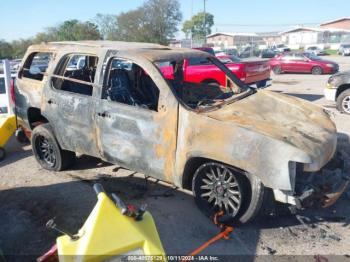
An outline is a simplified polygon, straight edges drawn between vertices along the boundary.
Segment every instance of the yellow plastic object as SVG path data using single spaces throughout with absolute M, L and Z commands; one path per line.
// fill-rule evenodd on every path
M 7 142 L 14 133 L 16 129 L 16 120 L 15 115 L 0 115 L 0 147 L 4 147 L 5 146 Z
M 90 215 L 83 226 L 79 231 L 77 240 L 72 240 L 69 236 L 65 235 L 57 238 L 57 247 L 60 262 L 68 262 L 77 261 L 81 262 L 110 261 L 117 261 L 123 256 L 130 256 L 128 260 L 138 261 L 143 257 L 148 261 L 166 261 L 165 254 L 153 219 L 150 213 L 146 212 L 142 221 L 135 221 L 134 219 L 121 214 L 115 203 L 103 192 L 98 194 L 98 201 Z

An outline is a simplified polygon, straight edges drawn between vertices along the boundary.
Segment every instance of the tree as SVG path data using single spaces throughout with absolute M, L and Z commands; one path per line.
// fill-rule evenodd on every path
M 9 43 L 4 40 L 0 40 L 0 59 L 12 58 L 12 54 L 13 52 L 12 47 Z
M 47 36 L 50 40 L 59 41 L 69 41 L 90 40 L 97 40 L 101 39 L 101 35 L 98 29 L 97 25 L 91 22 L 82 22 L 75 20 L 68 20 L 56 27 L 52 27 L 47 29 Z
M 175 33 L 178 31 L 177 25 L 178 26 L 182 19 L 182 14 L 180 10 L 180 4 L 178 0 L 149 0 L 144 4 L 143 9 L 145 10 L 146 22 L 148 19 L 149 25 L 150 33 L 152 37 L 152 42 L 157 42 L 163 44 L 168 44 L 169 39 L 173 38 Z
M 98 27 L 98 28 L 104 40 L 116 40 L 117 38 L 117 30 L 118 28 L 117 17 L 116 15 L 106 14 L 102 14 L 98 13 L 92 21 L 99 26 Z
M 189 37 L 192 32 L 192 38 L 204 38 L 208 35 L 211 34 L 211 28 L 214 24 L 214 17 L 212 14 L 208 13 L 200 12 L 192 17 L 191 20 L 188 20 L 184 22 L 182 30 L 186 35 L 187 39 Z
M 124 41 L 150 42 L 163 44 L 167 44 L 177 31 L 177 27 L 182 19 L 182 14 L 180 11 L 180 5 L 178 0 L 148 0 L 142 7 L 121 14 L 117 16 L 117 23 L 118 27 L 117 34 L 117 39 Z
M 33 44 L 33 40 L 29 38 L 30 39 L 23 39 L 15 40 L 10 43 L 12 48 L 12 53 L 11 58 L 22 58 L 28 47 L 32 44 Z

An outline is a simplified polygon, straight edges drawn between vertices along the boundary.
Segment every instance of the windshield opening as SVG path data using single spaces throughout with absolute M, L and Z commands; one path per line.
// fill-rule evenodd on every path
M 189 58 L 176 61 L 175 60 L 167 61 L 159 61 L 155 63 L 164 77 L 176 93 L 179 99 L 187 106 L 195 110 L 199 110 L 218 106 L 230 100 L 234 100 L 240 97 L 240 94 L 246 93 L 250 89 L 242 82 L 223 64 L 217 60 L 210 57 L 194 56 Z M 210 71 L 210 78 L 208 75 L 208 71 Z

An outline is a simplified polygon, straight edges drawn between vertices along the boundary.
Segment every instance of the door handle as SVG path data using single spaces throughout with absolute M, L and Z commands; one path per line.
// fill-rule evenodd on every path
M 53 104 L 57 104 L 53 101 L 55 100 L 50 99 L 46 102 L 50 105 Z
M 100 117 L 106 118 L 104 117 L 110 117 L 110 116 L 107 112 L 103 112 L 102 113 L 98 113 L 96 114 Z

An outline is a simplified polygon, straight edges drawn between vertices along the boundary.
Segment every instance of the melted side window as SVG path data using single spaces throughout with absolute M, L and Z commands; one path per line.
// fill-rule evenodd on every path
M 93 90 L 93 85 L 97 67 L 98 61 L 98 57 L 93 55 L 81 54 L 71 54 L 65 56 L 59 63 L 56 69 L 52 78 L 52 83 L 54 88 L 60 90 L 83 95 L 92 96 Z
M 150 110 L 157 111 L 158 107 L 159 94 L 160 92 L 158 88 L 150 76 L 143 68 L 131 61 L 119 58 L 113 58 L 110 63 L 106 71 L 107 76 L 106 77 L 102 95 L 102 99 L 125 104 Z
M 46 73 L 49 64 L 52 59 L 53 55 L 53 53 L 47 52 L 35 52 L 31 54 L 30 54 L 25 62 L 22 70 L 20 74 L 20 77 L 27 78 L 35 80 L 42 81 L 45 73 Z
M 198 83 L 186 77 L 186 72 L 184 68 L 184 60 L 172 61 L 159 61 L 154 63 L 159 69 L 164 78 L 169 84 L 179 99 L 189 107 L 193 109 L 199 109 L 219 104 L 247 90 L 237 85 L 226 73 L 209 59 L 204 57 L 196 57 L 196 56 L 188 58 L 188 61 L 196 62 L 200 61 L 200 64 L 212 64 L 214 69 L 220 74 L 226 78 L 226 86 L 222 86 L 218 83 L 202 82 Z

